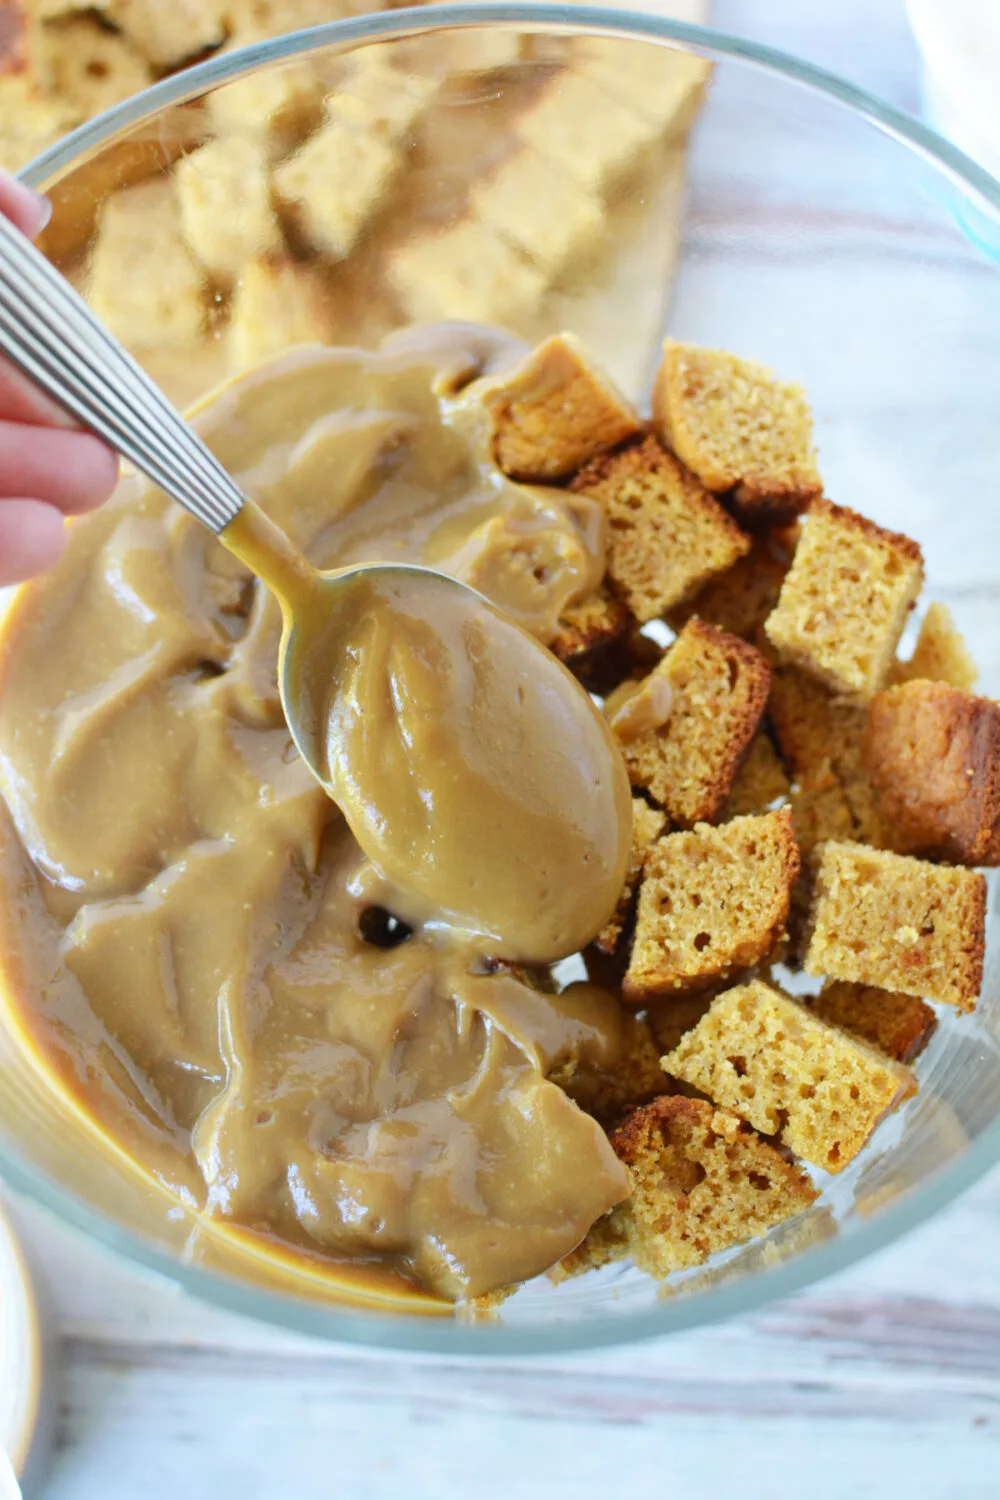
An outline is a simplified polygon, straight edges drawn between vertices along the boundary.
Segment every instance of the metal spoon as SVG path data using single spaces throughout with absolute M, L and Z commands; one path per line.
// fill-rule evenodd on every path
M 220 538 L 276 595 L 283 617 L 278 680 L 288 727 L 306 764 L 344 812 L 363 851 L 427 913 L 483 932 L 507 955 L 545 963 L 583 946 L 613 910 L 622 886 L 630 832 L 630 796 L 624 766 L 607 726 L 575 679 L 550 654 L 466 585 L 428 568 L 382 563 L 319 574 L 244 493 L 149 377 L 31 242 L 0 217 L 0 350 L 86 428 L 96 433 Z M 394 675 L 389 698 L 404 705 L 373 740 L 365 705 L 386 700 L 385 683 L 370 674 Z M 466 645 L 473 637 L 490 667 L 472 693 L 459 685 L 468 678 Z M 396 633 L 390 653 L 368 650 L 373 612 Z M 432 693 L 419 671 L 430 647 L 442 666 Z M 540 771 L 557 756 L 558 775 Z

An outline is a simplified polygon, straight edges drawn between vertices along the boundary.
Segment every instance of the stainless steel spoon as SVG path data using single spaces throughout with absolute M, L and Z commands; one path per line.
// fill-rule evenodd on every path
M 364 852 L 426 911 L 490 935 L 506 954 L 544 962 L 576 949 L 598 930 L 620 894 L 629 839 L 631 802 L 624 767 L 607 726 L 575 679 L 543 648 L 474 591 L 449 576 L 417 566 L 375 564 L 320 574 L 244 493 L 155 384 L 34 245 L 0 217 L 0 350 L 82 425 L 97 434 L 220 538 L 275 593 L 283 615 L 278 682 L 289 729 L 306 764 L 344 812 Z M 421 661 L 427 659 L 427 630 L 442 667 L 437 682 L 414 693 L 413 640 L 421 632 Z M 469 691 L 466 645 L 472 639 L 490 667 Z M 375 737 L 369 706 L 391 700 L 393 707 Z M 382 620 L 381 651 L 368 650 L 373 615 Z M 539 773 L 558 751 L 559 776 Z

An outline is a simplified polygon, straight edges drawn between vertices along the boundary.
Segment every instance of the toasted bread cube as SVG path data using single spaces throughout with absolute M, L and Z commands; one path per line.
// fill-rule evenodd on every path
M 586 1111 L 603 1122 L 615 1123 L 631 1110 L 663 1091 L 668 1087 L 660 1062 L 660 1049 L 646 1020 L 623 1011 L 616 1056 L 612 1067 L 594 1066 L 593 1061 L 571 1054 L 559 1059 L 547 1074 L 548 1079 L 561 1087 Z M 575 986 L 570 986 L 563 994 L 572 993 Z
M 518 116 L 512 127 L 518 138 L 544 155 L 588 193 L 601 199 L 614 195 L 624 184 L 629 174 L 660 132 L 659 127 L 624 105 L 583 74 L 563 70 L 544 86 L 536 100 Z
M 981 988 L 985 939 L 986 887 L 984 876 L 969 870 L 943 867 L 888 851 L 877 851 L 856 843 L 828 842 L 819 849 L 804 967 L 809 973 L 893 990 L 967 1011 L 973 1010 Z
M 775 610 L 767 621 L 766 632 L 782 661 L 799 666 L 835 693 L 866 700 L 884 684 L 909 613 L 924 581 L 921 548 L 906 536 L 884 530 L 857 513 L 822 500 L 813 503 L 804 522 L 802 535 Z
M 561 168 L 530 146 L 524 146 L 503 162 L 493 173 L 473 186 L 469 200 L 477 216 L 523 253 L 548 278 L 556 278 L 570 263 L 591 257 L 601 242 L 605 232 L 604 214 L 598 201 L 567 176 Z
M 909 1064 L 924 1050 L 938 1024 L 933 1010 L 917 997 L 890 992 L 871 986 L 834 981 L 828 983 L 810 1003 L 811 1010 L 823 1019 L 859 1037 L 898 1062 Z
M 210 122 L 220 137 L 238 134 L 259 140 L 270 157 L 298 144 L 322 122 L 324 86 L 316 70 L 308 62 L 271 62 L 264 68 L 212 90 L 206 97 L 205 104 Z M 231 44 L 243 46 L 260 40 L 269 33 L 256 23 L 237 32 Z
M 992 700 L 943 683 L 917 679 L 877 693 L 870 703 L 864 750 L 866 763 L 879 797 L 882 814 L 895 830 L 899 850 L 964 865 L 1000 865 L 1000 707 Z
M 720 816 L 738 771 L 756 733 L 767 702 L 771 671 L 765 658 L 748 643 L 695 619 L 690 622 L 649 678 L 665 679 L 670 687 L 672 700 L 665 721 L 641 733 L 641 723 L 616 728 L 632 784 L 646 791 L 666 809 L 672 821 L 686 827 Z
M 492 418 L 494 459 L 502 471 L 517 480 L 550 482 L 570 475 L 588 460 L 638 434 L 642 425 L 638 415 L 612 383 L 591 363 L 579 342 L 568 334 L 557 334 L 544 341 L 513 369 L 480 386 L 480 398 Z
M 125 344 L 139 348 L 181 345 L 201 337 L 205 318 L 203 275 L 181 236 L 179 210 L 174 183 L 162 180 L 126 189 L 107 198 L 101 207 L 87 281 L 88 299 L 94 311 Z
M 490 227 L 473 218 L 465 218 L 444 231 L 415 238 L 389 254 L 386 266 L 386 279 L 407 317 L 416 322 L 456 319 L 516 326 L 535 313 L 545 290 L 545 279 L 525 257 L 494 233 Z
M 608 574 L 636 618 L 644 623 L 658 617 L 681 600 L 697 592 L 707 580 L 729 568 L 750 550 L 750 541 L 716 501 L 652 435 L 641 442 L 589 462 L 573 480 L 572 488 L 602 501 L 607 517 Z
M 921 679 L 947 683 L 970 692 L 978 680 L 978 670 L 948 608 L 941 603 L 931 603 L 922 622 L 913 655 L 908 661 L 896 663 L 890 675 L 890 683 Z
M 680 133 L 687 129 L 697 110 L 712 65 L 698 57 L 666 48 L 584 36 L 577 41 L 575 70 L 592 81 L 627 108 L 643 116 L 662 133 Z
M 775 540 L 772 534 L 754 537 L 749 551 L 724 572 L 712 578 L 694 596 L 669 609 L 664 616 L 671 628 L 678 632 L 694 616 L 748 641 L 766 654 L 774 654 L 763 626 L 777 603 L 791 557 Z
M 630 915 L 634 896 L 645 866 L 647 854 L 666 826 L 666 815 L 660 810 L 652 808 L 640 797 L 632 796 L 632 840 L 624 887 L 617 907 L 611 919 L 594 940 L 594 945 L 601 951 L 609 954 L 614 953 Z
M 751 744 L 749 752 L 735 778 L 723 814 L 725 820 L 745 815 L 762 813 L 772 808 L 773 804 L 788 799 L 791 789 L 787 775 L 767 732 L 760 729 Z
M 235 135 L 206 144 L 180 160 L 174 168 L 182 234 L 196 257 L 214 274 L 227 278 L 237 275 L 248 260 L 276 252 L 283 247 L 283 235 L 271 201 L 265 152 L 260 143 L 246 136 Z
M 610 1213 L 627 1242 L 627 1251 L 639 1268 L 658 1278 L 703 1263 L 712 1255 L 757 1236 L 808 1208 L 819 1195 L 806 1173 L 737 1117 L 702 1100 L 663 1094 L 632 1113 L 611 1136 L 613 1149 L 628 1168 L 632 1191 L 628 1200 Z
M 418 76 L 394 66 L 375 54 L 362 52 L 356 59 L 348 75 L 326 99 L 327 114 L 349 124 L 357 130 L 376 137 L 391 145 L 409 145 L 414 125 L 426 109 L 438 87 L 436 80 Z
M 330 342 L 331 320 L 325 289 L 321 281 L 311 269 L 298 263 L 288 254 L 256 259 L 247 263 L 234 289 L 227 339 L 227 361 L 231 373 L 237 373 L 297 344 Z
M 345 259 L 354 248 L 369 221 L 379 211 L 405 160 L 401 152 L 378 138 L 331 116 L 294 154 L 275 168 L 271 177 L 276 197 L 295 223 L 296 228 L 313 250 L 335 259 Z
M 793 798 L 800 845 L 806 851 L 827 838 L 858 840 L 879 847 L 893 847 L 893 830 L 880 811 L 877 795 L 864 762 L 863 745 L 867 722 L 867 711 L 853 703 L 833 698 L 819 682 L 794 668 L 782 668 L 773 674 L 768 713 L 780 753 L 797 786 Z
M 763 1134 L 778 1136 L 784 1145 L 807 1162 L 837 1174 L 858 1154 L 882 1119 L 917 1088 L 910 1071 L 760 980 L 718 995 L 703 1019 L 662 1062 L 666 1071 L 707 1093 L 716 1103 L 737 1113 Z
M 770 525 L 794 517 L 822 494 L 822 482 L 816 467 L 810 408 L 801 387 L 780 382 L 765 367 L 729 354 L 667 339 L 653 394 L 653 417 L 668 444 L 711 492 L 732 492 L 732 503 L 739 517 L 755 524 Z
M 772 813 L 735 819 L 717 828 L 706 825 L 662 837 L 647 852 L 637 911 L 635 937 L 622 997 L 637 1006 L 677 990 L 696 989 L 764 959 L 784 934 L 789 913 L 791 893 L 801 867 L 789 808 Z
M 142 57 L 158 70 L 172 69 L 203 52 L 217 48 L 225 39 L 226 32 L 222 17 L 222 5 L 215 0 L 172 0 L 169 5 L 160 0 L 101 0 L 101 9 L 108 19 L 122 31 Z
M 629 611 L 606 584 L 602 583 L 599 587 L 566 607 L 558 620 L 556 636 L 549 642 L 549 649 L 584 681 L 589 678 L 598 658 L 623 641 L 636 624 Z
M 707 1012 L 717 991 L 715 987 L 707 990 L 676 992 L 649 1005 L 647 1012 L 647 1019 L 661 1055 L 673 1051 L 683 1035 L 694 1027 Z
M 58 101 L 68 118 L 81 123 L 134 95 L 152 83 L 153 74 L 149 66 L 122 35 L 112 32 L 92 15 L 72 15 L 38 28 L 33 66 L 35 79 L 46 95 Z

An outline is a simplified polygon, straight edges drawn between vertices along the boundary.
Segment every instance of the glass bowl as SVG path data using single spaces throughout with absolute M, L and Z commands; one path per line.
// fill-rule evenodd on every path
M 566 327 L 577 332 L 638 400 L 645 396 L 663 331 L 756 358 L 807 387 L 815 411 L 822 469 L 830 496 L 922 541 L 929 569 L 925 598 L 946 601 L 979 660 L 983 691 L 1000 696 L 1000 510 L 993 493 L 1000 462 L 1000 280 L 988 251 L 1000 241 L 1000 186 L 932 132 L 835 77 L 786 56 L 704 29 L 630 12 L 481 2 L 348 19 L 205 61 L 80 129 L 24 172 L 56 205 L 44 248 L 88 292 L 178 401 L 192 397 L 242 361 L 307 336 L 370 341 L 416 317 L 491 317 L 529 338 Z M 490 1355 L 592 1346 L 658 1335 L 746 1311 L 844 1267 L 922 1222 L 985 1172 L 1000 1155 L 1000 943 L 993 888 L 986 984 L 975 1016 L 947 1015 L 918 1067 L 920 1091 L 804 1217 L 661 1287 L 622 1265 L 554 1286 L 542 1279 L 520 1290 L 495 1316 L 423 1316 L 331 1289 L 301 1265 L 264 1269 L 250 1251 L 190 1246 L 188 1217 L 111 1151 L 98 1152 L 88 1123 L 55 1093 L 10 1026 L 0 1026 L 0 1169 L 8 1182 L 102 1245 L 218 1305 L 316 1336 L 407 1349 Z M 193 327 L 173 255 L 178 241 L 169 176 L 180 157 L 213 136 L 247 139 L 279 159 L 314 122 L 323 90 L 346 90 L 355 60 L 396 65 L 435 104 L 403 131 L 408 157 L 345 251 L 317 253 L 308 233 L 263 266 L 287 274 L 298 290 L 248 318 L 238 302 L 248 277 L 222 265 Z M 475 188 L 510 151 L 512 121 L 539 93 L 596 66 L 603 105 L 632 143 L 615 145 L 608 125 L 581 117 L 562 144 L 604 199 L 603 236 L 582 269 L 516 275 L 486 274 L 454 228 L 489 211 Z M 106 286 L 96 274 L 91 248 L 96 215 L 109 198 L 137 185 L 154 192 L 142 223 L 165 273 Z M 711 62 L 710 82 L 668 98 L 654 83 L 669 48 Z M 527 191 L 509 202 L 497 238 L 515 242 L 549 206 Z M 434 236 L 437 249 L 400 277 L 398 252 Z

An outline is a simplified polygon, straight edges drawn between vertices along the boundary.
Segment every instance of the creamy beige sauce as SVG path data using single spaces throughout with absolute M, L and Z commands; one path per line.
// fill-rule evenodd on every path
M 3 642 L 0 765 L 9 814 L 0 855 L 0 945 L 11 1002 L 61 1078 L 108 1134 L 171 1191 L 224 1222 L 343 1261 L 391 1270 L 445 1297 L 473 1296 L 536 1274 L 576 1244 L 592 1221 L 625 1194 L 625 1177 L 600 1128 L 545 1076 L 568 1058 L 580 1059 L 580 1076 L 614 1066 L 626 1025 L 615 999 L 587 985 L 546 994 L 495 960 L 550 957 L 585 940 L 606 915 L 628 831 L 627 791 L 613 831 L 605 809 L 620 806 L 621 788 L 601 747 L 580 762 L 565 672 L 522 635 L 548 640 L 567 601 L 589 588 L 603 571 L 601 512 L 583 497 L 511 484 L 489 462 L 486 421 L 468 381 L 510 355 L 496 336 L 453 328 L 402 336 L 378 352 L 299 350 L 235 382 L 204 405 L 197 423 L 210 446 L 317 568 L 374 560 L 427 562 L 473 584 L 503 612 L 504 662 L 515 662 L 497 702 L 525 695 L 528 741 L 511 723 L 479 722 L 466 693 L 434 796 L 468 800 L 475 816 L 430 851 L 418 766 L 439 766 L 433 727 L 374 699 L 371 679 L 334 672 L 330 772 L 349 811 L 395 788 L 374 863 L 293 748 L 276 689 L 280 610 L 247 569 L 146 482 L 129 478 L 105 510 L 73 526 L 67 554 L 53 573 L 22 591 Z M 410 611 L 396 687 L 415 705 L 486 645 L 481 615 L 432 634 Z M 398 598 L 376 598 L 348 634 L 358 660 L 373 648 L 369 621 L 407 612 Z M 514 806 L 500 776 L 483 786 L 482 736 L 491 736 L 491 765 L 515 767 L 523 796 Z M 553 694 L 571 716 L 548 757 L 538 728 Z M 488 904 L 448 895 L 448 872 L 481 873 Z M 604 778 L 606 794 L 581 809 L 575 787 Z M 585 895 L 579 910 L 566 897 L 568 872 Z

